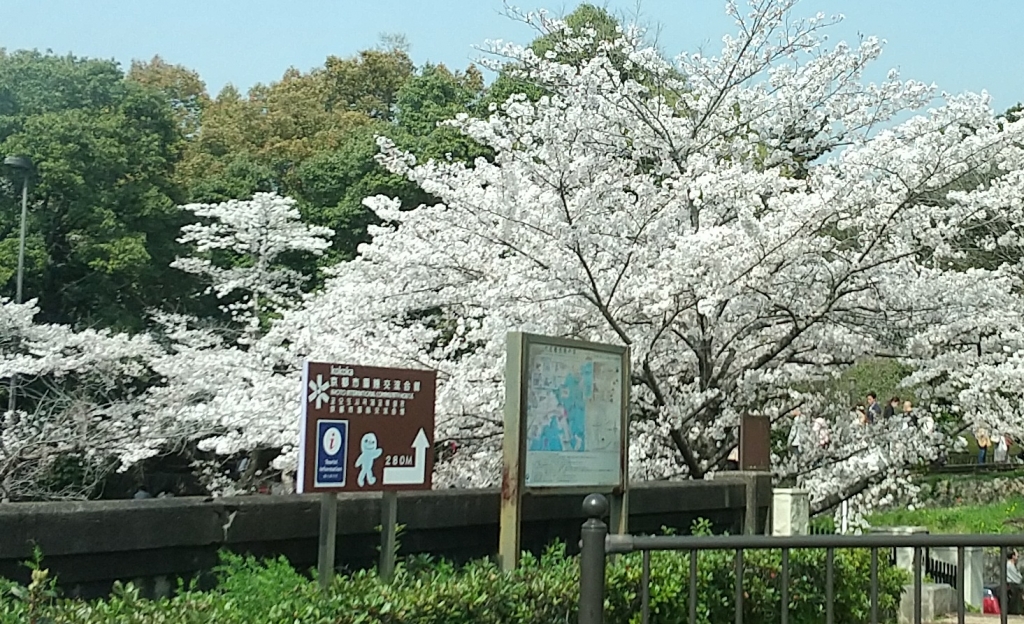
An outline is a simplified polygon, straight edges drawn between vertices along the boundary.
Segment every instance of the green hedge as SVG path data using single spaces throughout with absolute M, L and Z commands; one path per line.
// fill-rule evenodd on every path
M 52 583 L 41 569 L 35 573 L 36 582 L 27 589 L 8 583 L 0 588 L 0 623 L 130 624 L 181 623 L 251 624 L 255 623 L 394 624 L 547 624 L 575 622 L 578 593 L 578 559 L 565 556 L 564 547 L 553 547 L 540 558 L 526 556 L 519 570 L 507 576 L 486 560 L 459 567 L 425 557 L 412 558 L 399 568 L 393 584 L 383 584 L 372 571 L 340 576 L 326 595 L 319 593 L 317 584 L 291 567 L 284 559 L 264 561 L 224 554 L 217 589 L 203 592 L 185 587 L 172 599 L 143 600 L 131 586 L 118 586 L 107 600 L 87 602 L 53 597 Z M 744 554 L 745 622 L 754 624 L 780 621 L 780 552 L 751 551 Z M 689 557 L 686 553 L 656 553 L 652 554 L 652 623 L 687 622 Z M 734 571 L 732 552 L 709 552 L 699 555 L 698 622 L 716 624 L 733 621 Z M 868 584 L 870 559 L 868 551 L 835 551 L 835 615 L 837 624 L 861 624 L 869 620 Z M 825 555 L 823 551 L 791 551 L 790 623 L 817 624 L 824 621 L 824 585 Z M 639 622 L 641 560 L 639 555 L 617 556 L 608 563 L 606 621 L 610 624 Z M 879 568 L 881 606 L 893 614 L 905 579 L 903 573 L 883 564 Z

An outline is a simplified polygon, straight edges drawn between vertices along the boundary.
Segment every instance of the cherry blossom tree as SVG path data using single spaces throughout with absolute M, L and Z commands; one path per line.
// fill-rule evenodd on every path
M 720 55 L 686 54 L 667 61 L 633 29 L 603 43 L 543 14 L 526 17 L 541 32 L 558 32 L 556 49 L 539 56 L 521 45 L 495 45 L 495 66 L 540 89 L 540 98 L 513 95 L 484 120 L 463 115 L 450 124 L 495 152 L 492 160 L 420 162 L 381 139 L 381 161 L 392 171 L 407 176 L 442 203 L 402 212 L 395 198 L 367 198 L 383 222 L 355 261 L 335 267 L 325 289 L 271 328 L 266 342 L 299 356 L 434 368 L 440 372 L 438 438 L 461 441 L 460 453 L 437 468 L 441 484 L 494 485 L 499 471 L 505 332 L 523 330 L 630 345 L 634 361 L 630 460 L 634 479 L 703 477 L 721 467 L 735 443 L 739 414 L 763 413 L 781 423 L 793 406 L 808 405 L 833 422 L 832 444 L 807 454 L 780 453 L 775 470 L 810 486 L 819 510 L 859 492 L 905 481 L 906 467 L 938 455 L 943 432 L 892 426 L 872 429 L 853 426 L 847 407 L 805 390 L 867 356 L 883 354 L 919 364 L 954 351 L 957 370 L 970 370 L 976 356 L 955 347 L 952 337 L 980 317 L 1002 331 L 1019 315 L 1018 281 L 1002 267 L 966 270 L 953 265 L 964 237 L 1020 197 L 1020 125 L 995 116 L 985 95 L 948 96 L 923 113 L 897 124 L 896 117 L 934 102 L 934 88 L 890 74 L 881 84 L 865 82 L 864 70 L 882 52 L 877 39 L 825 48 L 822 30 L 832 22 L 821 16 L 795 20 L 791 0 L 755 0 L 748 14 L 728 3 L 739 34 L 726 38 Z M 1004 189 L 993 197 L 969 182 L 980 178 Z M 598 53 L 581 61 L 573 52 L 596 49 Z M 961 385 L 985 393 L 976 381 L 963 379 Z
M 232 200 L 215 204 L 188 204 L 181 208 L 201 218 L 200 222 L 184 226 L 177 242 L 193 246 L 197 255 L 177 259 L 170 266 L 210 279 L 210 292 L 225 303 L 224 307 L 234 319 L 257 329 L 261 318 L 280 311 L 298 298 L 307 277 L 280 262 L 285 254 L 308 253 L 319 256 L 330 247 L 331 229 L 303 223 L 294 199 L 270 193 L 256 193 L 251 200 Z
M 279 373 L 280 360 L 258 343 L 248 345 L 234 342 L 215 327 L 206 326 L 196 319 L 178 315 L 159 315 L 160 335 L 167 348 L 160 356 L 151 360 L 150 367 L 162 382 L 151 387 L 142 399 L 149 418 L 159 422 L 173 422 L 178 443 L 185 441 L 195 443 L 198 450 L 223 459 L 247 456 L 247 467 L 237 479 L 224 477 L 223 461 L 198 459 L 193 466 L 203 484 L 217 494 L 244 493 L 252 485 L 256 472 L 269 462 L 266 456 L 295 444 L 298 439 L 296 408 L 299 386 L 298 378 Z
M 224 303 L 223 308 L 247 329 L 241 336 L 185 316 L 162 314 L 157 317 L 167 350 L 150 364 L 163 383 L 151 388 L 145 398 L 147 412 L 158 419 L 178 422 L 178 438 L 198 442 L 198 448 L 224 458 L 245 453 L 249 467 L 238 485 L 226 482 L 213 464 L 198 466 L 202 474 L 219 479 L 219 492 L 245 491 L 262 460 L 264 451 L 288 446 L 288 441 L 297 436 L 297 426 L 286 405 L 295 404 L 296 382 L 275 373 L 275 362 L 258 342 L 262 321 L 267 321 L 302 300 L 302 288 L 310 278 L 282 262 L 299 254 L 321 255 L 330 245 L 333 230 L 304 223 L 293 199 L 270 193 L 256 193 L 251 200 L 233 200 L 217 204 L 192 204 L 181 207 L 203 218 L 203 222 L 183 227 L 180 242 L 195 246 L 196 256 L 177 259 L 171 266 L 210 278 L 212 293 Z
M 210 278 L 211 290 L 243 325 L 244 332 L 186 316 L 154 312 L 155 330 L 138 336 L 33 323 L 36 307 L 3 302 L 0 312 L 2 339 L 0 379 L 16 374 L 25 381 L 19 412 L 5 414 L 0 439 L 0 498 L 81 497 L 113 470 L 126 469 L 156 455 L 179 452 L 189 444 L 219 457 L 249 456 L 252 467 L 258 466 L 263 450 L 279 448 L 298 435 L 293 417 L 282 418 L 281 405 L 295 403 L 296 382 L 275 372 L 275 361 L 258 342 L 259 321 L 297 303 L 307 277 L 281 264 L 289 253 L 320 253 L 329 246 L 330 229 L 304 225 L 292 199 L 259 193 L 250 201 L 231 201 L 221 204 L 183 206 L 205 221 L 184 227 L 181 242 L 194 245 L 198 256 L 178 259 L 173 266 Z M 222 494 L 245 490 L 253 474 L 244 474 L 240 484 L 225 480 L 217 462 L 201 461 L 195 467 L 210 488 Z M 73 491 L 49 488 L 56 463 L 70 459 L 88 475 Z
M 241 341 L 190 318 L 163 315 L 154 336 L 131 343 L 145 363 L 135 378 L 153 375 L 143 395 L 94 402 L 100 411 L 126 405 L 116 455 L 131 463 L 186 440 L 222 457 L 267 452 L 283 473 L 295 470 L 300 362 L 303 358 L 436 369 L 439 373 L 437 440 L 459 442 L 455 455 L 436 463 L 438 485 L 493 486 L 499 477 L 506 333 L 519 330 L 628 345 L 633 360 L 629 467 L 633 479 L 704 478 L 721 469 L 735 444 L 741 414 L 764 414 L 779 428 L 790 429 L 795 407 L 815 420 L 773 454 L 773 472 L 810 489 L 816 511 L 856 496 L 861 508 L 910 493 L 909 468 L 938 458 L 955 434 L 975 424 L 1024 434 L 1019 404 L 1023 397 L 1020 223 L 1024 223 L 1024 123 L 995 115 L 985 94 L 946 95 L 892 72 L 880 83 L 867 82 L 864 71 L 882 52 L 877 39 L 826 47 L 824 33 L 833 19 L 793 17 L 794 0 L 753 0 L 748 13 L 726 4 L 738 27 L 718 55 L 686 54 L 667 60 L 633 28 L 611 37 L 540 14 L 523 17 L 551 38 L 546 51 L 495 43 L 492 66 L 531 93 L 512 95 L 483 119 L 462 115 L 447 124 L 487 149 L 489 156 L 468 164 L 447 159 L 422 162 L 381 138 L 380 162 L 440 202 L 403 211 L 397 198 L 377 196 L 364 201 L 382 221 L 356 259 L 330 268 L 324 289 L 299 298 L 303 279 L 282 266 L 286 253 L 322 253 L 330 232 L 303 225 L 291 200 L 267 194 L 246 202 L 185 207 L 207 222 L 185 228 L 181 241 L 196 246 L 197 257 L 177 260 L 177 268 L 209 277 L 212 291 L 249 330 Z M 869 426 L 856 422 L 848 404 L 828 391 L 829 381 L 866 357 L 893 357 L 914 370 L 904 381 L 921 399 L 918 424 L 899 418 Z M 66 332 L 52 344 L 15 357 L 19 374 L 39 374 L 45 354 L 79 338 L 67 329 L 30 328 L 22 308 L 4 306 L 17 334 Z M 110 344 L 110 361 L 126 368 L 136 352 Z M 4 431 L 5 447 L 32 435 Z M 98 358 L 82 370 L 107 370 Z
M 5 411 L 0 426 L 0 500 L 88 497 L 99 482 L 114 470 L 129 466 L 147 455 L 147 448 L 165 439 L 164 425 L 146 420 L 139 397 L 145 388 L 138 383 L 149 376 L 148 362 L 160 355 L 161 349 L 146 335 L 137 336 L 89 329 L 77 331 L 62 325 L 34 323 L 38 308 L 35 300 L 19 305 L 6 300 L 0 302 L 0 378 L 6 380 L 18 375 L 18 411 Z

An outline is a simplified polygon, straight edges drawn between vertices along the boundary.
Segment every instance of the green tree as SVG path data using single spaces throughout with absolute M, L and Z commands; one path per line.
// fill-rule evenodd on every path
M 169 64 L 159 56 L 155 56 L 149 61 L 133 61 L 127 76 L 129 80 L 163 93 L 169 102 L 185 137 L 193 137 L 198 132 L 202 111 L 210 102 L 205 85 L 198 73 L 179 65 Z
M 257 192 L 275 192 L 297 198 L 305 219 L 311 224 L 329 227 L 336 231 L 330 252 L 316 262 L 329 263 L 354 258 L 358 245 L 366 240 L 366 227 L 376 219 L 362 204 L 363 197 L 380 193 L 399 196 L 409 208 L 433 200 L 403 178 L 387 173 L 376 161 L 378 135 L 386 136 L 423 158 L 452 158 L 469 161 L 485 153 L 482 148 L 453 129 L 437 124 L 477 105 L 484 91 L 482 74 L 472 65 L 465 72 L 453 72 L 442 65 L 428 65 L 417 71 L 400 41 L 384 48 L 363 51 L 350 58 L 329 57 L 323 66 L 304 73 L 290 68 L 280 81 L 254 87 L 246 96 L 229 86 L 203 108 L 199 131 L 189 143 L 179 169 L 179 178 L 188 191 L 189 201 L 212 202 L 246 198 Z M 311 267 L 294 267 L 309 275 Z
M 328 57 L 323 70 L 323 75 L 327 88 L 329 106 L 333 110 L 344 110 L 362 113 L 374 119 L 389 120 L 393 118 L 397 95 L 402 86 L 414 75 L 415 67 L 408 54 L 404 41 L 400 40 L 391 42 L 381 49 L 365 50 L 350 58 Z
M 181 127 L 167 98 L 159 91 L 126 78 L 114 62 L 26 52 L 0 53 L 0 154 L 27 154 L 37 166 L 31 184 L 29 233 L 25 287 L 25 298 L 39 297 L 42 319 L 57 322 L 141 329 L 148 308 L 184 303 L 189 283 L 168 266 L 177 253 L 176 234 L 183 217 L 176 207 L 181 198 L 172 176 L 182 143 Z M 16 185 L 6 184 L 0 191 L 0 236 L 0 287 L 5 296 L 13 296 L 18 230 Z
M 313 223 L 333 228 L 335 232 L 334 245 L 327 261 L 347 260 L 355 256 L 359 244 L 367 240 L 367 226 L 376 221 L 375 215 L 361 204 L 365 197 L 382 194 L 398 197 L 405 208 L 434 203 L 435 199 L 401 176 L 392 175 L 377 163 L 376 136 L 386 136 L 423 159 L 454 159 L 468 162 L 479 156 L 487 156 L 486 150 L 454 129 L 438 124 L 473 106 L 480 99 L 484 89 L 482 75 L 472 65 L 464 72 L 452 72 L 442 65 L 428 65 L 407 80 L 394 97 L 395 122 L 380 121 L 354 130 L 345 136 L 344 144 L 338 148 L 315 155 L 297 168 L 290 190 L 301 200 L 307 220 Z
M 288 192 L 298 166 L 313 156 L 342 148 L 348 135 L 377 121 L 389 122 L 393 117 L 398 92 L 414 73 L 414 66 L 406 51 L 398 44 L 387 48 L 363 51 L 351 58 L 328 57 L 323 66 L 304 73 L 292 67 L 276 82 L 256 85 L 244 95 L 230 85 L 213 100 L 203 104 L 199 128 L 188 144 L 179 171 L 179 178 L 193 201 L 218 201 L 244 198 L 258 191 Z M 145 68 L 152 76 L 148 82 L 160 85 L 174 97 L 183 90 L 181 84 L 195 85 L 176 72 L 170 72 L 155 61 Z M 169 81 L 174 89 L 164 87 Z
M 332 262 L 353 259 L 359 244 L 367 240 L 367 226 L 376 221 L 375 215 L 361 203 L 364 197 L 380 194 L 394 195 L 403 198 L 403 206 L 412 208 L 431 199 L 402 177 L 388 172 L 374 160 L 378 150 L 375 139 L 378 134 L 395 135 L 394 129 L 384 124 L 375 124 L 349 134 L 343 146 L 338 149 L 317 154 L 297 167 L 292 193 L 300 199 L 305 218 L 313 224 L 331 227 L 335 232 L 332 248 L 325 261 Z

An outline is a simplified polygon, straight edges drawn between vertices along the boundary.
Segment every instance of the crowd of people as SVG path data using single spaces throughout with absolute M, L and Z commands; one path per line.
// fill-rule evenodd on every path
M 854 406 L 850 411 L 854 426 L 865 426 L 897 420 L 902 421 L 904 428 L 919 427 L 928 432 L 934 431 L 934 420 L 927 415 L 919 419 L 911 401 L 893 397 L 883 406 L 877 399 L 877 395 L 872 392 L 867 394 L 865 403 Z M 810 419 L 803 415 L 800 409 L 794 409 L 791 414 L 793 420 L 789 433 L 788 444 L 792 452 L 799 452 L 802 440 L 814 440 L 821 447 L 827 449 L 831 442 L 830 426 L 823 416 Z
M 905 429 L 917 428 L 926 433 L 934 433 L 936 421 L 929 415 L 918 416 L 912 401 L 893 396 L 884 405 L 879 401 L 875 392 L 869 392 L 863 403 L 855 405 L 850 411 L 853 426 L 870 426 L 883 423 L 892 423 Z M 787 444 L 792 454 L 798 454 L 815 445 L 827 450 L 831 444 L 832 433 L 829 421 L 820 416 L 811 418 L 803 414 L 800 408 L 796 408 L 789 413 L 791 420 Z M 990 460 L 996 463 L 1010 462 L 1009 451 L 1014 442 L 1009 435 L 999 435 L 993 440 L 985 428 L 979 428 L 975 433 L 978 449 L 977 462 L 983 464 Z M 739 446 L 732 448 L 727 460 L 728 467 L 735 470 L 739 464 Z M 957 448 L 967 448 L 966 439 L 959 436 Z M 944 452 L 941 462 L 946 461 Z
M 872 392 L 867 394 L 865 404 L 858 405 L 853 408 L 858 422 L 862 424 L 873 424 L 877 422 L 889 420 L 901 414 L 909 426 L 916 427 L 920 425 L 930 428 L 934 425 L 930 418 L 925 418 L 923 423 L 919 423 L 917 415 L 913 408 L 913 403 L 909 400 L 902 401 L 899 397 L 894 396 L 883 407 L 877 399 L 877 395 Z

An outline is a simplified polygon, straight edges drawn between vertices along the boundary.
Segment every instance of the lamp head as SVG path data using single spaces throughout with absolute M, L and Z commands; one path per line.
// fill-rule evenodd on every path
M 20 170 L 27 174 L 28 172 L 32 170 L 32 161 L 26 156 L 13 155 L 15 156 L 8 156 L 4 158 L 4 165 L 12 169 Z

